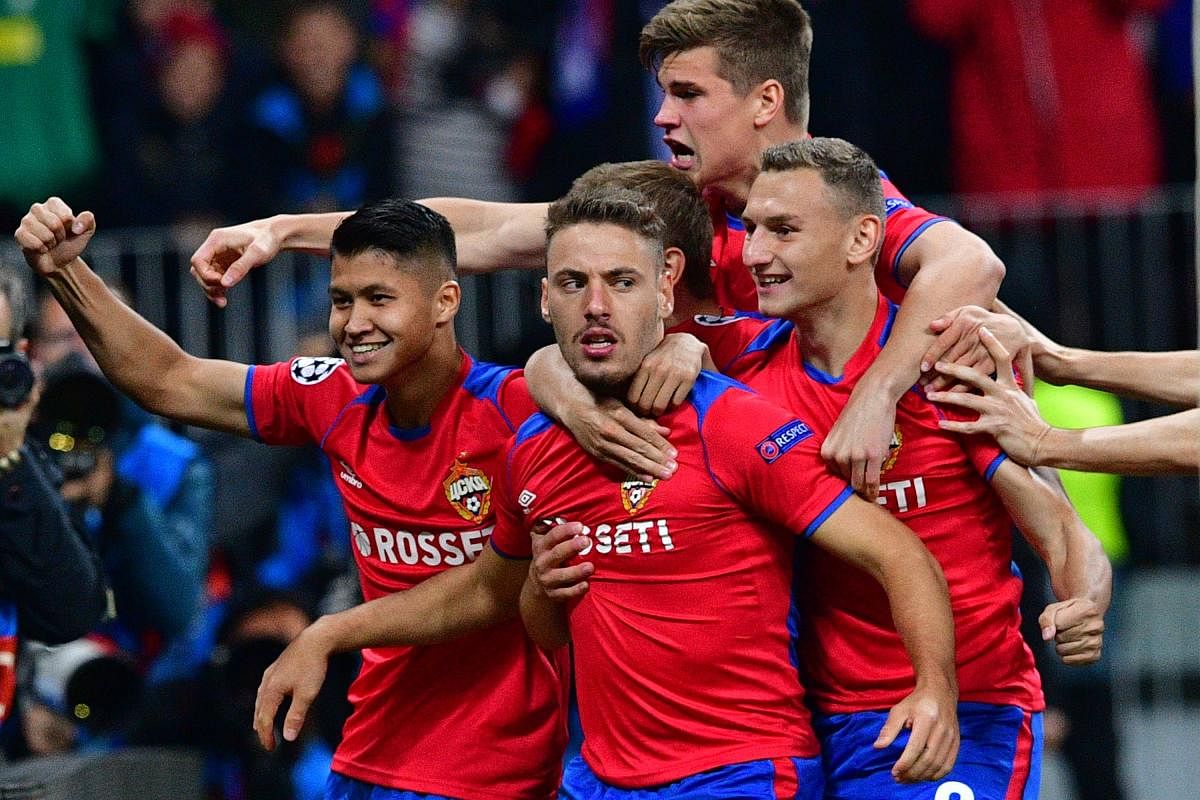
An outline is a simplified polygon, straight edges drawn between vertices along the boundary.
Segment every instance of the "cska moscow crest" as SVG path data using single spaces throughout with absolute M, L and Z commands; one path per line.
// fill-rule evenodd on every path
M 443 484 L 446 497 L 450 504 L 462 518 L 473 524 L 480 524 L 490 512 L 491 498 L 491 484 L 487 476 L 481 471 L 463 463 L 461 458 L 465 457 L 465 453 L 455 460 Z
M 621 492 L 622 504 L 626 511 L 632 515 L 637 513 L 645 506 L 652 491 L 658 483 L 657 479 L 648 482 L 635 478 L 631 478 L 621 483 Z
M 895 426 L 891 440 L 889 444 L 889 452 L 881 467 L 881 474 L 886 472 L 894 466 L 901 450 L 903 439 L 899 426 Z

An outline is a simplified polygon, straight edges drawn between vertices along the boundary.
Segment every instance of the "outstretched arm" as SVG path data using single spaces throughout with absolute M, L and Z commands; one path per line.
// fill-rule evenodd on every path
M 902 276 L 911 281 L 885 347 L 855 387 L 852 396 L 822 446 L 822 456 L 832 462 L 858 493 L 870 500 L 877 498 L 881 466 L 887 455 L 894 424 L 895 406 L 901 396 L 919 380 L 922 357 L 933 341 L 928 322 L 964 304 L 991 305 L 1004 274 L 1003 265 L 983 240 L 956 224 L 944 223 L 934 225 L 919 236 L 904 254 L 899 265 Z
M 997 299 L 992 312 L 972 305 L 957 309 L 932 322 L 931 329 L 940 335 L 922 359 L 922 369 L 927 370 L 938 360 L 976 367 L 987 373 L 992 362 L 979 336 L 979 328 L 985 326 L 997 337 L 1008 352 L 1023 355 L 1028 352 L 1036 377 L 1056 385 L 1078 385 L 1111 392 L 1123 396 L 1184 407 L 1200 406 L 1200 351 L 1144 352 L 1101 352 L 1063 346 L 1051 339 Z M 931 384 L 941 389 L 950 382 L 940 378 Z
M 992 478 L 992 484 L 1016 525 L 1047 567 L 1057 602 L 1050 604 L 1039 617 L 1043 640 L 1055 640 L 1058 654 L 1067 665 L 1085 665 L 1099 660 L 1102 651 L 1104 619 L 1111 598 L 1112 578 L 1111 567 L 1100 542 L 1086 527 L 1059 487 L 1049 483 L 1029 469 L 1007 460 L 996 471 Z
M 323 616 L 307 628 L 264 673 L 256 700 L 253 725 L 262 745 L 269 750 L 275 748 L 274 719 L 281 704 L 290 697 L 291 701 L 282 732 L 285 740 L 294 741 L 323 682 L 328 661 L 333 654 L 372 647 L 439 643 L 517 616 L 518 598 L 529 568 L 525 561 L 501 558 L 492 547 L 486 547 L 474 562 L 444 571 L 406 591 L 397 592 L 332 615 Z
M 910 740 L 892 770 L 893 776 L 902 781 L 936 780 L 948 773 L 956 761 L 959 739 L 956 710 L 957 692 L 954 653 L 954 626 L 946 583 L 938 563 L 911 530 L 874 504 L 851 496 L 812 535 L 813 542 L 874 577 L 887 593 L 897 631 L 903 639 L 916 673 L 916 690 L 892 709 L 874 745 L 878 748 L 887 747 L 904 728 L 912 728 Z
M 119 300 L 80 257 L 95 231 L 95 217 L 88 210 L 77 215 L 58 197 L 33 206 L 15 233 L 28 264 L 45 279 L 103 371 L 115 386 L 151 412 L 183 422 L 243 435 L 250 435 L 244 404 L 244 388 L 248 369 L 246 365 L 193 357 L 182 350 L 173 340 Z
M 265 265 L 283 249 L 328 254 L 334 230 L 351 212 L 331 212 L 320 214 L 284 214 L 213 230 L 191 258 L 191 273 L 211 300 L 219 306 L 225 306 L 227 290 L 240 282 L 251 269 Z M 545 239 L 544 230 L 547 203 L 498 203 L 459 198 L 432 198 L 418 201 L 447 217 L 455 233 L 458 271 L 463 274 L 477 274 L 505 268 L 535 269 L 544 266 Z
M 1194 474 L 1200 472 L 1200 408 L 1153 419 L 1123 425 L 1075 430 L 1053 428 L 1041 418 L 1031 399 L 1018 389 L 1012 376 L 1011 355 L 987 329 L 982 328 L 979 335 L 999 365 L 996 380 L 976 370 L 953 364 L 937 364 L 938 370 L 978 390 L 981 394 L 934 392 L 928 394 L 929 399 L 973 410 L 980 416 L 974 421 L 943 420 L 939 423 L 942 428 L 968 434 L 985 433 L 993 436 L 1010 457 L 1022 464 L 1131 475 Z

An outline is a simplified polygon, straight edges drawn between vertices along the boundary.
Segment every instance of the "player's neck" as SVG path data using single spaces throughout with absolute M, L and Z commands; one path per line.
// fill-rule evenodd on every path
M 787 317 L 795 326 L 801 357 L 804 362 L 829 375 L 842 375 L 846 365 L 858 350 L 871 327 L 876 313 L 878 293 L 873 280 L 853 282 L 832 298 L 801 310 Z
M 740 216 L 744 210 L 751 187 L 759 172 L 762 152 L 772 146 L 800 139 L 808 138 L 809 134 L 804 126 L 792 124 L 781 118 L 758 132 L 759 147 L 748 159 L 739 173 L 705 187 L 705 191 L 718 197 L 725 210 L 735 216 Z
M 665 321 L 665 325 L 669 329 L 698 315 L 707 315 L 718 316 L 722 313 L 720 307 L 714 299 L 697 299 L 689 291 L 677 285 L 675 292 L 675 302 L 673 313 Z
M 407 428 L 421 427 L 429 424 L 438 406 L 447 394 L 457 383 L 464 356 L 458 346 L 451 328 L 450 329 L 438 332 L 429 348 L 420 359 L 408 365 L 389 378 L 384 387 L 387 392 L 386 408 L 391 422 L 398 427 Z

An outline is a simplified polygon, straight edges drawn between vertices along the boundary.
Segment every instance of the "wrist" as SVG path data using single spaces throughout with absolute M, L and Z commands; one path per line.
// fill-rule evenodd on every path
M 1031 462 L 1028 466 L 1037 467 L 1052 466 L 1060 462 L 1064 453 L 1068 452 L 1072 445 L 1069 440 L 1074 432 L 1069 430 L 1055 428 L 1047 424 L 1037 439 L 1033 444 Z
M 341 614 L 336 614 L 321 616 L 299 635 L 305 639 L 327 657 L 351 648 L 344 646 Z
M 1048 348 L 1043 345 L 1035 345 L 1033 352 L 1033 357 L 1035 377 L 1055 385 L 1060 385 L 1070 380 L 1071 364 L 1075 361 L 1077 353 L 1074 349 L 1056 346 Z

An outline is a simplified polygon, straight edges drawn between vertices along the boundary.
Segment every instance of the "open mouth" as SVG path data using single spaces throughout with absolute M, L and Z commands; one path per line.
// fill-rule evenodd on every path
M 756 274 L 757 285 L 764 288 L 783 284 L 791 280 L 792 275 L 776 275 Z
M 687 170 L 692 168 L 695 164 L 696 158 L 695 151 L 682 143 L 668 137 L 664 137 L 663 141 L 670 150 L 672 154 L 671 165 L 681 170 Z
M 585 332 L 580 338 L 583 352 L 586 357 L 594 359 L 602 359 L 612 354 L 617 343 L 616 335 L 609 331 L 596 330 Z

